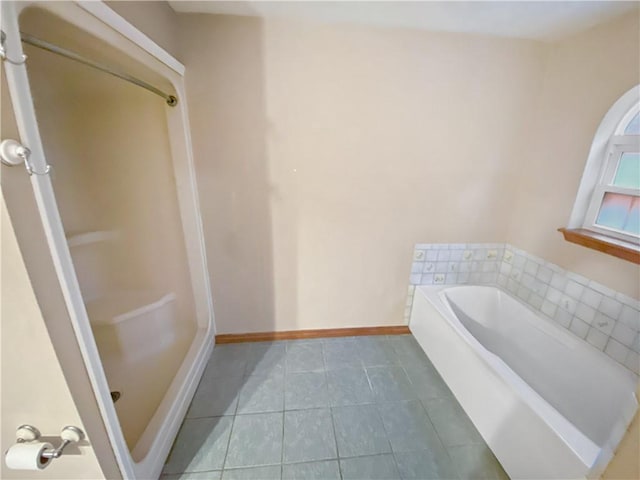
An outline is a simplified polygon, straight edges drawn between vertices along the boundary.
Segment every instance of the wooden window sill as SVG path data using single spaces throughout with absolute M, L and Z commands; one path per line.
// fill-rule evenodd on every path
M 557 229 L 562 233 L 566 241 L 573 243 L 611 255 L 632 262 L 636 264 L 640 264 L 640 249 L 637 245 L 580 228 L 575 229 L 563 228 Z

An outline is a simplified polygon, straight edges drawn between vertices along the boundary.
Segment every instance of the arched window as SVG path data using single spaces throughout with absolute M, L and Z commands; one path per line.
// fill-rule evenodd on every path
M 609 247 L 601 245 L 602 249 L 582 241 L 575 242 L 617 255 L 610 246 L 620 246 L 628 251 L 626 256 L 616 255 L 638 262 L 640 249 L 640 85 L 633 88 L 624 95 L 612 106 L 603 119 L 594 138 L 569 224 L 569 230 L 564 230 L 567 240 L 574 241 L 567 237 L 567 231 L 591 238 L 591 242 L 610 243 Z

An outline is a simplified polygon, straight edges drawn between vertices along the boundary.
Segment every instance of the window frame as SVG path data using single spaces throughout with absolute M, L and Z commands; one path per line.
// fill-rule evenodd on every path
M 614 135 L 610 140 L 605 158 L 602 162 L 602 171 L 599 182 L 595 185 L 583 223 L 582 228 L 635 244 L 640 245 L 640 237 L 627 232 L 599 225 L 596 222 L 606 193 L 613 193 L 640 197 L 640 190 L 634 188 L 614 186 L 613 182 L 621 159 L 624 153 L 640 153 L 640 135 Z M 630 111 L 631 115 L 625 115 L 617 130 L 622 130 L 630 121 L 640 109 L 640 104 L 636 104 Z
M 582 235 L 592 233 L 597 237 L 599 242 L 606 242 L 607 237 L 612 239 L 612 243 L 617 244 L 621 242 L 628 244 L 631 250 L 640 252 L 640 243 L 635 236 L 596 225 L 596 220 L 605 192 L 621 193 L 639 195 L 635 189 L 622 189 L 609 184 L 616 172 L 619 160 L 624 151 L 636 151 L 640 136 L 630 135 L 624 135 L 624 129 L 640 110 L 640 85 L 635 85 L 612 105 L 603 118 L 594 136 L 567 227 L 559 230 L 578 232 Z

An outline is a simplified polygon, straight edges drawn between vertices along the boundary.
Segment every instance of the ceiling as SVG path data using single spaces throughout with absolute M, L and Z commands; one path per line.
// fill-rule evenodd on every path
M 347 23 L 387 27 L 410 28 L 437 31 L 473 33 L 546 41 L 554 41 L 605 21 L 615 16 L 638 8 L 640 1 L 560 1 L 532 2 L 512 1 L 508 2 L 460 1 L 409 2 L 397 1 L 393 2 L 345 1 L 341 2 L 307 1 L 168 1 L 172 8 L 177 12 L 221 14 L 314 21 L 324 23 Z

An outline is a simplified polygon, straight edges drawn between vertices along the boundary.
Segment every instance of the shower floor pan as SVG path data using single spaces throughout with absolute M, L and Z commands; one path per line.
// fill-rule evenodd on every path
M 177 320 L 175 293 L 162 294 L 156 291 L 114 291 L 86 304 L 94 335 L 110 390 L 121 394 L 115 406 L 124 437 L 130 452 L 134 450 L 167 390 L 180 363 L 174 360 L 186 356 L 194 332 Z

